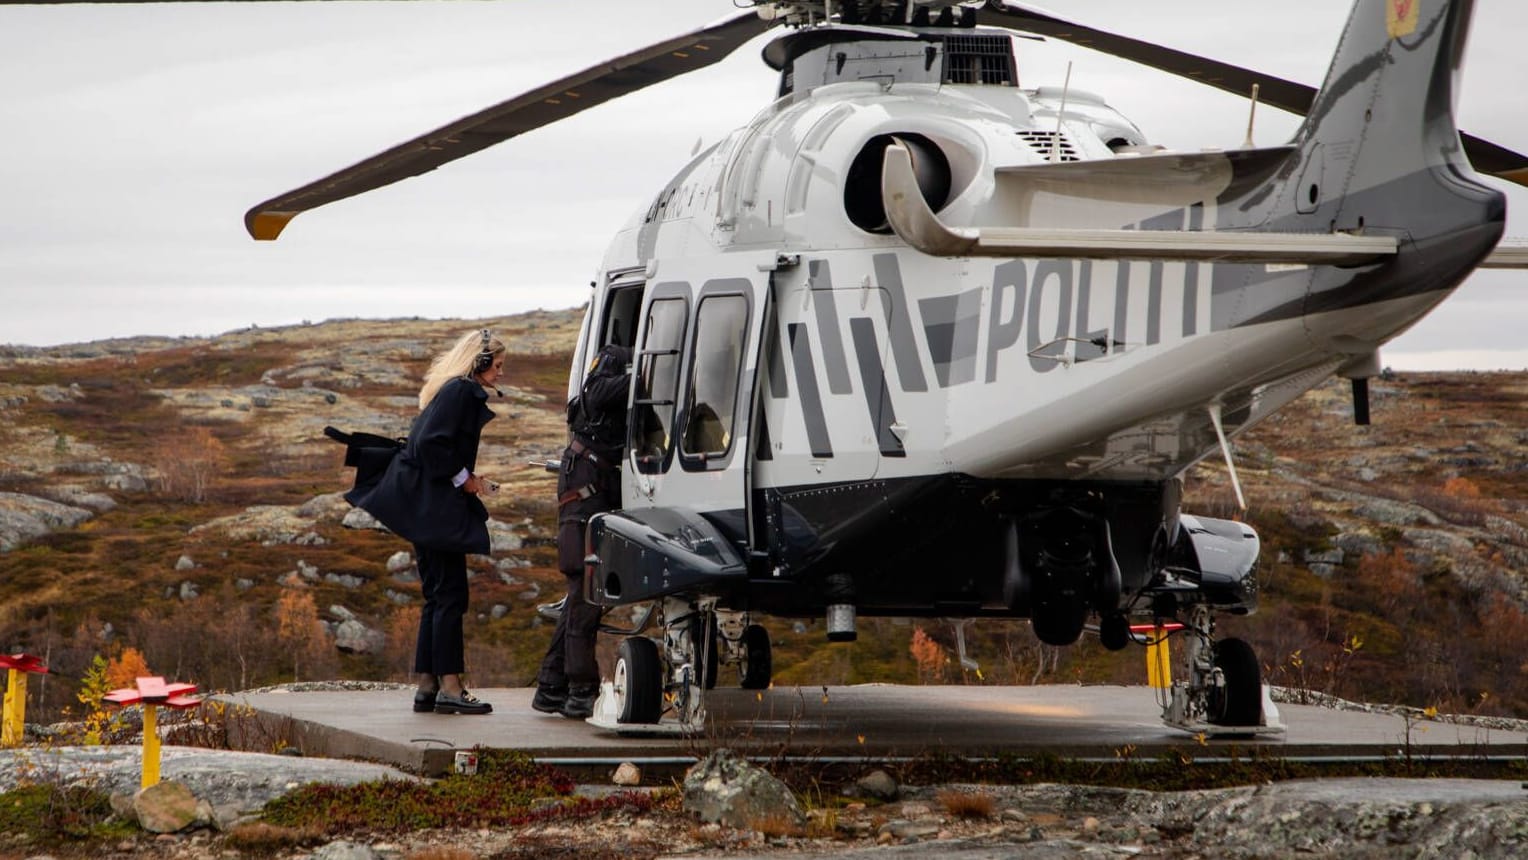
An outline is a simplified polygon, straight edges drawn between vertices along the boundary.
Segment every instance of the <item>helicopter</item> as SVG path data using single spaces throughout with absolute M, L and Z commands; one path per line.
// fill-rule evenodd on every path
M 845 0 L 841 2 L 758 2 L 726 18 L 541 86 L 251 208 L 244 219 L 252 237 L 271 241 L 301 212 L 405 179 L 643 87 L 708 66 L 772 28 L 762 59 L 780 76 L 776 97 L 746 125 L 699 152 L 618 231 L 598 269 L 567 381 L 571 401 L 598 351 L 612 344 L 633 349 L 621 509 L 595 516 L 587 527 L 584 594 L 592 604 L 645 610 L 621 635 L 607 706 L 617 726 L 656 726 L 670 710 L 681 726 L 697 726 L 725 661 L 747 690 L 769 687 L 773 660 L 762 616 L 823 618 L 829 641 L 853 641 L 858 617 L 1027 618 L 1040 642 L 1069 646 L 1091 629 L 1110 651 L 1144 641 L 1134 622 L 1182 625 L 1189 673 L 1173 686 L 1162 716 L 1174 728 L 1232 734 L 1278 730 L 1266 712 L 1258 658 L 1246 641 L 1215 636 L 1215 616 L 1256 611 L 1259 538 L 1249 523 L 1182 512 L 1182 475 L 1201 460 L 1221 456 L 1240 501 L 1231 439 L 1335 374 L 1353 380 L 1355 419 L 1367 423 L 1367 381 L 1380 372 L 1378 348 L 1427 314 L 1476 268 L 1528 265 L 1522 246 L 1501 246 L 1506 202 L 1476 171 L 1528 185 L 1528 158 L 1459 131 L 1452 120 L 1453 84 L 1473 5 L 1469 0 L 1356 0 L 1324 85 L 1313 88 L 1094 28 L 1012 0 Z M 1024 45 L 1031 38 L 1067 39 L 1306 116 L 1289 143 L 1214 151 L 1164 151 L 1100 96 L 1062 85 L 1021 87 Z

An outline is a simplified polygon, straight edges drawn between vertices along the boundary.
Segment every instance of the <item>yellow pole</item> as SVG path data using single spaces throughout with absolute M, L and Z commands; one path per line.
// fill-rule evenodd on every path
M 1161 626 L 1157 626 L 1148 638 L 1146 656 L 1149 687 L 1160 689 L 1169 689 L 1172 685 L 1170 662 L 1170 652 L 1167 631 Z
M 160 740 L 157 731 L 157 706 L 152 704 L 143 704 L 143 752 L 141 788 L 146 788 L 157 784 L 160 780 L 160 761 L 161 757 Z
M 4 716 L 0 721 L 0 746 L 19 746 L 23 741 L 27 680 L 25 672 L 14 668 L 7 671 L 7 686 L 3 701 L 3 708 L 0 712 Z

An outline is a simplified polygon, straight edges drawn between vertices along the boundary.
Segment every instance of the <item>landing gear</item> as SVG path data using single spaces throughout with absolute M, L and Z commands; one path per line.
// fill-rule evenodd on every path
M 1261 718 L 1261 690 L 1260 667 L 1253 648 L 1245 640 L 1230 638 L 1216 642 L 1213 647 L 1213 663 L 1222 683 L 1208 691 L 1207 718 L 1211 724 L 1226 726 L 1242 726 L 1257 725 Z
M 672 713 L 678 725 L 666 724 L 671 730 L 692 731 L 705 724 L 705 692 L 716 687 L 723 663 L 736 666 L 743 689 L 767 689 L 772 678 L 772 655 L 768 632 L 764 627 L 751 623 L 747 612 L 717 608 L 719 597 L 687 598 L 669 597 L 658 602 L 654 610 L 662 631 L 661 643 L 641 635 L 629 636 L 620 645 L 611 692 L 615 706 L 604 719 L 614 716 L 617 725 L 656 726 L 666 711 Z M 640 634 L 641 629 L 621 632 Z
M 1264 699 L 1259 663 L 1251 646 L 1242 639 L 1230 638 L 1218 641 L 1213 640 L 1213 620 L 1209 606 L 1201 603 L 1189 607 L 1186 648 L 1189 680 L 1174 682 L 1163 708 L 1163 720 L 1170 726 L 1192 732 L 1221 737 L 1248 737 L 1285 731 L 1270 700 Z

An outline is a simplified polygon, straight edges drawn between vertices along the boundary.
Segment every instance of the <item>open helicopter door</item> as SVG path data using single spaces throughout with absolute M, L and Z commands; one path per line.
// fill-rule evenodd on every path
M 623 511 L 592 520 L 589 537 L 594 556 L 590 598 L 606 605 L 640 601 L 701 586 L 721 586 L 727 579 L 746 577 L 746 556 L 751 544 L 748 515 L 756 387 L 764 321 L 768 316 L 776 254 L 772 252 L 729 254 L 722 258 L 657 261 L 650 269 L 633 361 L 633 389 L 622 483 Z

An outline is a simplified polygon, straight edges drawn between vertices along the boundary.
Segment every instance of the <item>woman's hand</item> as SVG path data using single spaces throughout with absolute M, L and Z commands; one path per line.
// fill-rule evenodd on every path
M 475 475 L 470 475 L 462 485 L 464 491 L 474 495 L 481 495 L 496 492 L 499 486 L 494 482 L 485 478 Z

